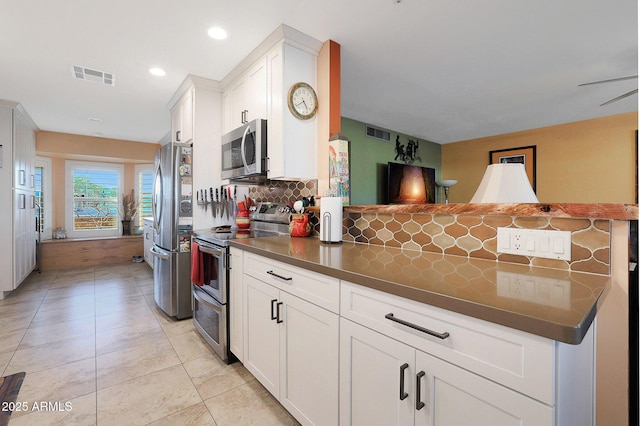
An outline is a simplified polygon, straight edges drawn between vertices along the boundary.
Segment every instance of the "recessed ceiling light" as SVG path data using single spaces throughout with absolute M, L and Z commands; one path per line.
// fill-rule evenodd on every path
M 150 68 L 149 71 L 152 75 L 157 76 L 165 76 L 166 74 L 166 73 L 163 69 L 156 67 L 152 67 L 154 68 Z
M 224 29 L 217 27 L 210 27 L 208 31 L 208 35 L 212 38 L 218 40 L 222 40 L 227 38 L 227 33 Z

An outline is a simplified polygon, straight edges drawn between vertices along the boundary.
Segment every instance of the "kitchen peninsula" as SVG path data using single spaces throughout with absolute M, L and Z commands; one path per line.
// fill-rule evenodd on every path
M 274 237 L 233 241 L 231 292 L 236 295 L 231 344 L 240 360 L 302 424 L 348 424 L 371 421 L 375 424 L 408 424 L 438 417 L 442 424 L 463 424 L 472 412 L 474 424 L 506 424 L 505 412 L 527 424 L 596 424 L 595 376 L 602 373 L 594 369 L 596 347 L 601 348 L 595 331 L 609 320 L 596 320 L 608 296 L 617 297 L 628 261 L 628 223 L 637 219 L 637 206 L 545 204 L 519 205 L 454 205 L 421 206 L 346 206 L 342 244 L 323 244 L 316 238 Z M 496 229 L 500 227 L 571 230 L 573 247 L 570 262 L 497 254 Z M 311 378 L 302 373 L 301 366 L 315 371 Z M 268 360 L 277 360 L 278 367 L 267 368 Z M 454 407 L 468 406 L 464 413 Z

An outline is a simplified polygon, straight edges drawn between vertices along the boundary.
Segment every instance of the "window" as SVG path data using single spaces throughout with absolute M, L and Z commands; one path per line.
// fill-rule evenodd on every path
M 154 172 L 153 165 L 149 164 L 135 166 L 136 184 L 136 192 L 139 203 L 139 207 L 136 222 L 137 226 L 144 227 L 143 218 L 152 216 L 152 200 L 153 190 Z
M 119 205 L 123 191 L 123 165 L 102 163 L 66 161 L 66 220 L 67 234 L 72 237 L 118 236 L 120 227 Z

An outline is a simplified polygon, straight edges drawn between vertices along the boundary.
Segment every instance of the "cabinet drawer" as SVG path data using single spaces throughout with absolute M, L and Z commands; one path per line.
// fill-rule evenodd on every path
M 556 342 L 537 336 L 382 292 L 343 281 L 341 285 L 341 316 L 377 331 L 447 361 L 551 405 L 555 404 L 555 366 Z M 426 330 L 413 329 L 413 325 Z M 435 334 L 428 334 L 427 330 Z
M 244 273 L 292 294 L 335 313 L 339 313 L 340 283 L 338 279 L 303 269 L 251 253 L 245 253 L 244 260 Z

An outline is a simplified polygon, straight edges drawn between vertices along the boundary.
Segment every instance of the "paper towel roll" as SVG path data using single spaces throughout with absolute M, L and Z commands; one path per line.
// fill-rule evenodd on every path
M 320 242 L 336 243 L 342 241 L 342 230 L 343 202 L 342 197 L 321 197 L 320 220 Z

